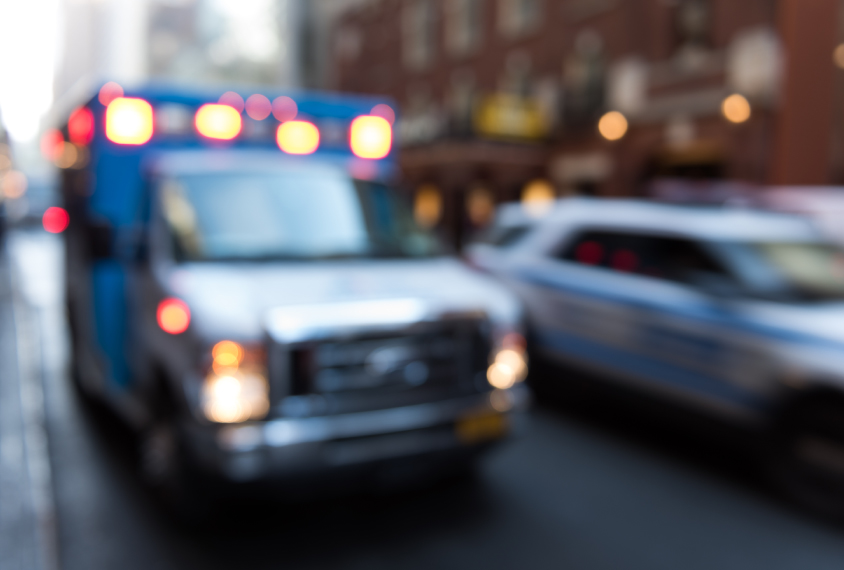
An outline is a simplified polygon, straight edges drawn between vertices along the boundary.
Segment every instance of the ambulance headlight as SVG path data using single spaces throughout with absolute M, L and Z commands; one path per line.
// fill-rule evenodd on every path
M 201 409 L 206 418 L 217 423 L 238 423 L 250 420 L 259 420 L 266 416 L 270 408 L 269 390 L 263 358 L 263 351 L 259 349 L 245 350 L 240 344 L 230 341 L 222 341 L 217 343 L 212 351 L 213 363 L 202 385 L 201 398 Z
M 516 333 L 510 333 L 504 337 L 491 356 L 491 362 L 487 370 L 487 379 L 490 385 L 499 389 L 507 389 L 526 379 L 528 370 L 528 358 L 526 352 L 526 344 L 523 337 Z

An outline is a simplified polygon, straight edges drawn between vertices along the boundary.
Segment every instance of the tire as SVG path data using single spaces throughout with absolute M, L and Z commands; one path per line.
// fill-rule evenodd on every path
M 66 306 L 66 310 L 69 333 L 69 355 L 68 370 L 71 381 L 77 393 L 83 401 L 89 404 L 96 404 L 99 400 L 99 396 L 91 386 L 90 379 L 86 378 L 81 362 L 80 351 L 82 350 L 81 343 L 79 336 L 79 326 L 75 311 L 71 302 L 67 301 Z
M 183 431 L 179 429 L 180 407 L 168 388 L 168 383 L 164 374 L 159 370 L 156 383 L 147 396 L 147 408 L 152 420 L 139 432 L 138 455 L 141 475 L 163 506 L 177 521 L 190 526 L 202 526 L 212 513 L 212 494 L 208 479 L 197 466 L 188 446 Z
M 142 476 L 167 511 L 180 522 L 192 526 L 202 526 L 210 517 L 213 511 L 213 495 L 207 480 L 195 465 L 172 419 L 162 418 L 153 422 L 141 432 L 139 440 L 139 461 Z
M 844 398 L 832 397 L 812 401 L 798 406 L 787 413 L 774 430 L 771 461 L 771 474 L 777 487 L 792 501 L 818 515 L 839 522 L 844 522 Z

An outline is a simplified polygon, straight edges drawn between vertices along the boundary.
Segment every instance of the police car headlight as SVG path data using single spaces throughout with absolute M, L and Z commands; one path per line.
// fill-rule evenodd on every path
M 498 348 L 494 352 L 491 363 L 487 371 L 487 379 L 490 385 L 499 389 L 507 389 L 526 378 L 528 369 L 528 362 L 524 338 L 516 333 L 510 333 L 504 337 Z
M 269 410 L 269 387 L 263 365 L 262 351 L 258 350 L 246 351 L 240 344 L 230 341 L 223 341 L 216 344 L 212 352 L 213 364 L 204 381 L 201 394 L 201 407 L 206 418 L 216 423 L 235 423 L 260 419 L 266 416 Z

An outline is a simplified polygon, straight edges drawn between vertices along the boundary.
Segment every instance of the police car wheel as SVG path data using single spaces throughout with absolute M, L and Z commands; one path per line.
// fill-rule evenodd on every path
M 776 431 L 773 475 L 778 486 L 792 500 L 819 515 L 844 522 L 844 400 L 834 399 L 827 402 L 815 402 L 802 406 L 788 414 Z

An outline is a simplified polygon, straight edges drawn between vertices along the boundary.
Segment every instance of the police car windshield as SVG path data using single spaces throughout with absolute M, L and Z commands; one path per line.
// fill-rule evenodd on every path
M 739 265 L 747 280 L 752 283 L 751 288 L 766 297 L 790 301 L 819 301 L 844 299 L 844 250 L 832 244 L 819 242 L 747 242 L 730 244 L 729 254 Z
M 382 184 L 353 180 L 341 171 L 325 167 L 259 172 L 219 172 L 177 176 L 166 179 L 159 185 L 162 212 L 173 237 L 174 253 L 177 261 L 292 260 L 381 257 L 425 257 L 439 254 L 440 247 L 434 238 L 417 227 L 404 204 L 389 187 Z

